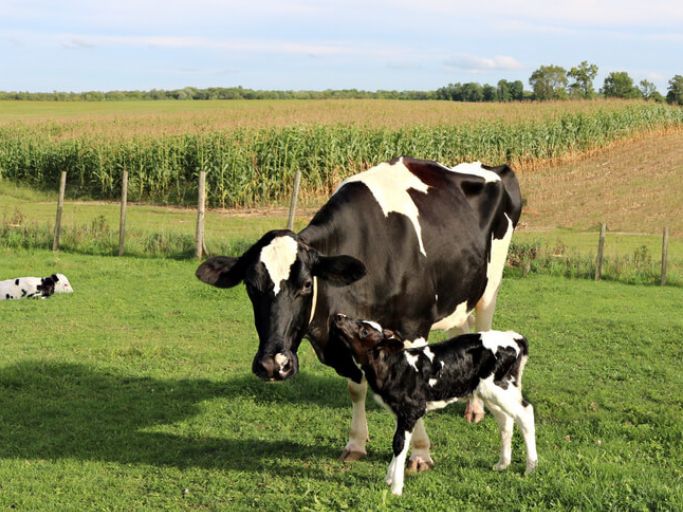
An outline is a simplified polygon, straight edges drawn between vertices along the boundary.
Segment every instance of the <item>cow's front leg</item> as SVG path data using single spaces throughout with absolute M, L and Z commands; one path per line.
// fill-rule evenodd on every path
M 367 392 L 367 382 L 364 377 L 359 385 L 352 380 L 348 380 L 348 387 L 352 403 L 352 420 L 349 435 L 349 440 L 341 455 L 341 460 L 349 462 L 359 460 L 367 455 L 366 446 L 369 436 L 366 415 L 365 404 Z
M 412 452 L 408 464 L 407 472 L 421 472 L 430 470 L 434 464 L 430 454 L 430 441 L 425 428 L 423 418 L 420 418 L 417 422 L 411 440 Z
M 392 445 L 393 453 L 393 458 L 389 465 L 386 479 L 386 483 L 391 486 L 391 491 L 393 495 L 401 496 L 404 483 L 405 465 L 407 454 L 410 444 L 414 426 L 405 421 L 398 419 Z

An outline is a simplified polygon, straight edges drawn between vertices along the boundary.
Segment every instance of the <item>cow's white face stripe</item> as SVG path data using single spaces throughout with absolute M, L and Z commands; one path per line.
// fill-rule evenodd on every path
M 453 172 L 464 174 L 467 174 L 479 177 L 484 179 L 485 183 L 489 183 L 501 181 L 500 176 L 495 172 L 482 168 L 481 162 L 466 163 L 461 163 L 450 169 Z
M 297 243 L 295 239 L 289 236 L 282 236 L 273 239 L 268 245 L 262 248 L 260 255 L 260 260 L 264 265 L 274 285 L 274 294 L 277 296 L 280 290 L 281 281 L 289 279 L 291 267 L 296 260 L 297 254 Z
M 386 217 L 391 211 L 407 216 L 414 228 L 418 239 L 420 252 L 426 256 L 425 248 L 423 243 L 419 218 L 419 210 L 408 193 L 411 189 L 427 194 L 429 186 L 423 182 L 406 167 L 401 159 L 394 164 L 384 163 L 349 178 L 342 183 L 339 188 L 343 187 L 346 183 L 360 182 L 366 185 L 373 195 Z

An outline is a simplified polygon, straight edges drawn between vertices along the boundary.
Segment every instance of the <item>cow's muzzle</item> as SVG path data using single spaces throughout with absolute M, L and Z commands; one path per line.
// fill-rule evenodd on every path
M 288 379 L 297 373 L 298 369 L 298 359 L 296 354 L 288 350 L 269 355 L 257 354 L 253 361 L 252 370 L 255 375 L 264 380 L 275 381 L 280 381 Z

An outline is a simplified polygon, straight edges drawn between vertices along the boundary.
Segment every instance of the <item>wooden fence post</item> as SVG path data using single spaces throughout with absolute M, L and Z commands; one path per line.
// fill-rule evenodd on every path
M 196 252 L 195 254 L 197 259 L 201 259 L 205 253 L 204 244 L 204 227 L 206 190 L 205 192 L 206 171 L 200 171 L 199 178 L 197 218 L 196 235 Z
M 61 224 L 64 202 L 67 172 L 62 170 L 60 180 L 60 187 L 59 192 L 55 226 L 53 243 L 52 250 L 57 251 L 59 250 L 61 231 Z
M 669 235 L 669 231 L 668 227 L 664 227 L 663 232 L 662 250 L 661 269 L 661 274 L 660 285 L 665 286 L 667 279 L 667 267 L 668 253 Z
M 121 196 L 120 221 L 119 234 L 119 244 L 118 255 L 123 257 L 125 250 L 125 242 L 126 220 L 127 197 L 128 179 L 128 171 L 124 168 L 122 177 Z
M 294 224 L 295 213 L 297 205 L 297 200 L 300 187 L 301 177 L 301 171 L 297 169 L 295 176 L 294 187 L 292 193 L 290 204 L 288 220 L 287 229 L 293 230 Z
M 602 274 L 602 269 L 604 254 L 604 249 L 606 233 L 606 224 L 602 222 L 600 231 L 598 247 L 596 263 L 595 276 L 595 281 L 600 281 Z

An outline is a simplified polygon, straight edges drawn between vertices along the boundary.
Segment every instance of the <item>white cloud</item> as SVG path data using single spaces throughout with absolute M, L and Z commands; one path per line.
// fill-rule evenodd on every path
M 495 56 L 491 58 L 462 54 L 447 58 L 445 62 L 446 66 L 460 70 L 474 72 L 498 71 L 503 70 L 515 70 L 523 68 L 522 64 L 514 58 L 509 56 Z

